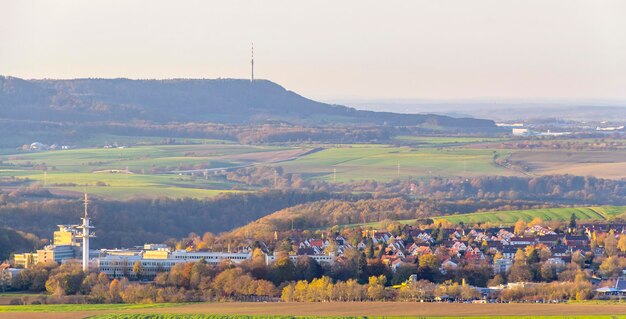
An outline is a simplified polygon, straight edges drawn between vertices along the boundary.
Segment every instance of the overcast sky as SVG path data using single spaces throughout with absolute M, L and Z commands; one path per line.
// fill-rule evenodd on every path
M 255 42 L 255 73 L 258 78 L 269 79 L 306 96 L 317 99 L 470 99 L 481 98 L 626 99 L 626 1 L 524 0 L 462 1 L 379 1 L 319 1 L 269 0 L 247 1 L 154 1 L 109 0 L 47 1 L 1 0 L 0 5 L 0 74 L 28 78 L 121 77 L 138 78 L 249 78 L 250 43 Z

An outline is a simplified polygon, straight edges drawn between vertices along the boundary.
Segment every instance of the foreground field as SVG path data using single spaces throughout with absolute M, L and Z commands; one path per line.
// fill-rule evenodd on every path
M 616 318 L 626 318 L 626 303 L 622 304 L 482 304 L 385 302 L 370 302 L 340 303 L 335 303 L 203 303 L 183 305 L 174 307 L 167 307 L 136 309 L 121 309 L 114 306 L 107 310 L 102 309 L 94 310 L 81 310 L 79 304 L 75 310 L 64 310 L 45 313 L 41 312 L 23 311 L 7 312 L 7 306 L 0 308 L 0 318 L 17 318 L 26 319 L 43 317 L 56 319 L 85 318 L 98 315 L 117 314 L 124 318 L 132 314 L 183 315 L 201 314 L 222 315 L 246 315 L 266 318 L 272 316 L 305 316 L 328 317 L 364 316 L 395 317 L 448 317 L 457 318 L 461 317 L 498 318 L 552 318 L 556 319 L 567 318 Z M 171 318 L 166 315 L 159 318 Z
M 398 317 L 376 316 L 329 316 L 325 317 L 309 316 L 302 317 L 298 316 L 258 316 L 252 315 L 248 316 L 244 315 L 203 315 L 199 314 L 195 315 L 168 315 L 148 314 L 144 315 L 140 314 L 130 315 L 100 315 L 89 318 L 92 319 L 298 319 L 315 319 L 319 318 L 332 319 L 358 319 L 381 318 L 406 319 L 414 317 Z M 462 319 L 466 318 L 479 319 L 566 319 L 613 319 L 624 318 L 624 316 L 615 316 L 607 315 L 605 316 L 491 316 L 469 317 L 450 316 L 442 317 L 420 316 L 419 319 Z

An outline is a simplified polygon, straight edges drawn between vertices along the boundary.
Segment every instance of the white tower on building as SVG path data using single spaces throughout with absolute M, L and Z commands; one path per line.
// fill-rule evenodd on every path
M 89 201 L 88 196 L 85 192 L 84 203 L 84 217 L 82 218 L 83 224 L 77 227 L 82 229 L 82 233 L 78 237 L 82 238 L 82 267 L 83 271 L 87 272 L 89 267 L 89 244 L 90 238 L 94 237 L 96 236 L 89 231 L 96 227 L 90 226 L 90 219 L 88 216 L 88 205 Z

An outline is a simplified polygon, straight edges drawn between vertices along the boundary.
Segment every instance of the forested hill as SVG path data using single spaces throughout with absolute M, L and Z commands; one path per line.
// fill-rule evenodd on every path
M 325 104 L 308 99 L 267 80 L 217 79 L 213 80 L 203 79 L 144 80 L 116 79 L 29 80 L 0 76 L 0 118 L 24 120 L 68 122 L 77 121 L 113 121 L 120 122 L 142 120 L 160 123 L 171 122 L 260 123 L 285 121 L 291 123 L 318 124 L 351 123 L 358 124 L 417 125 L 473 131 L 495 130 L 494 121 L 468 118 L 461 119 L 435 115 L 400 114 L 396 113 L 363 111 L 343 106 Z

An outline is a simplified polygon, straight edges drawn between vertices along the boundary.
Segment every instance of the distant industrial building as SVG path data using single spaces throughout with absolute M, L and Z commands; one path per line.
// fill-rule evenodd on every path
M 524 128 L 513 128 L 512 131 L 512 135 L 515 136 L 527 136 L 530 134 L 528 129 Z
M 126 277 L 137 278 L 152 278 L 160 272 L 168 271 L 176 265 L 182 263 L 203 261 L 211 265 L 217 265 L 224 262 L 238 264 L 253 257 L 250 250 L 239 252 L 192 252 L 184 250 L 171 251 L 167 245 L 161 244 L 147 244 L 130 249 L 111 249 L 89 250 L 89 240 L 95 236 L 91 231 L 93 227 L 88 214 L 88 198 L 85 194 L 85 210 L 82 225 L 58 225 L 58 230 L 54 232 L 53 243 L 35 252 L 14 255 L 14 266 L 20 268 L 29 268 L 38 263 L 62 263 L 72 260 L 82 259 L 82 265 L 84 272 L 94 268 L 112 278 Z M 334 255 L 324 255 L 311 251 L 299 249 L 297 254 L 289 255 L 294 264 L 299 256 L 308 256 L 319 262 L 332 264 L 335 259 Z M 274 263 L 276 256 L 268 255 L 265 260 L 268 265 Z M 140 266 L 141 274 L 135 273 L 134 269 L 137 262 Z
M 58 225 L 59 229 L 54 232 L 53 243 L 35 252 L 19 254 L 14 254 L 14 263 L 16 267 L 25 268 L 29 268 L 33 265 L 40 262 L 42 263 L 53 262 L 61 263 L 67 260 L 79 258 L 82 256 L 80 242 L 78 242 L 78 230 L 73 225 Z
M 111 278 L 128 277 L 139 277 L 139 276 L 151 278 L 160 272 L 168 271 L 177 264 L 191 262 L 197 262 L 203 260 L 207 263 L 213 265 L 217 265 L 223 262 L 230 262 L 236 264 L 251 259 L 252 255 L 248 252 L 239 253 L 217 252 L 189 252 L 185 250 L 178 250 L 171 252 L 167 247 L 162 247 L 152 250 L 155 245 L 150 244 L 143 247 L 147 249 L 141 251 L 133 250 L 114 250 L 110 251 L 104 250 L 101 251 L 101 256 L 92 260 L 92 265 Z M 134 267 L 137 262 L 141 265 L 141 274 L 138 274 L 133 271 Z
M 335 255 L 327 255 L 305 254 L 292 254 L 290 255 L 289 256 L 290 260 L 295 263 L 299 257 L 303 256 L 312 258 L 321 264 L 325 263 L 330 265 L 334 264 L 335 259 Z M 269 265 L 273 264 L 276 260 L 276 255 L 266 255 L 266 264 Z

